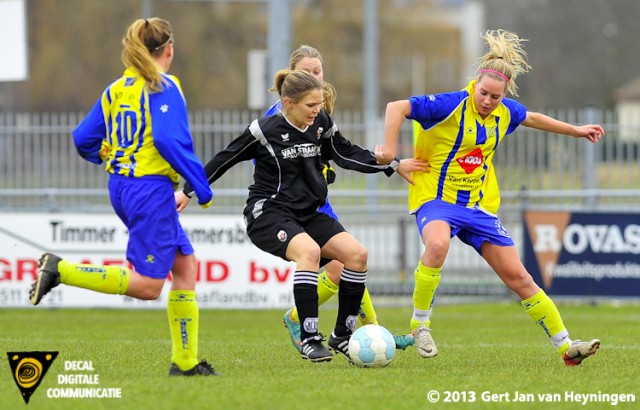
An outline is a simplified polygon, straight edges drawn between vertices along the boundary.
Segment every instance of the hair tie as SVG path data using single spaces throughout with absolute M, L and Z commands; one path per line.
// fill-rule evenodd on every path
M 498 71 L 489 69 L 482 69 L 484 70 L 480 70 L 480 72 L 481 74 L 486 73 L 491 73 L 497 75 L 502 78 L 508 83 L 510 82 L 510 79 L 504 74 Z

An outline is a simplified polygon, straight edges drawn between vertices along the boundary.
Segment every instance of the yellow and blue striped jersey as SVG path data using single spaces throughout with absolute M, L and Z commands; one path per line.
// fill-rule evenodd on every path
M 151 175 L 167 176 L 177 186 L 181 175 L 192 185 L 201 204 L 210 202 L 212 195 L 202 164 L 195 154 L 189 127 L 186 104 L 179 81 L 176 77 L 163 74 L 163 89 L 159 92 L 149 92 L 144 79 L 132 69 L 127 69 L 122 76 L 107 87 L 86 117 L 73 131 L 74 142 L 80 155 L 88 161 L 99 164 L 106 162 L 106 172 L 131 177 L 141 177 Z
M 420 131 L 414 131 L 414 158 L 428 160 L 431 165 L 431 172 L 414 172 L 413 177 L 415 185 L 409 185 L 409 210 L 413 213 L 428 200 L 439 199 L 449 203 L 469 207 L 477 205 L 490 212 L 496 213 L 500 203 L 498 184 L 493 168 L 492 161 L 496 149 L 504 137 L 514 131 L 526 117 L 526 107 L 514 100 L 505 98 L 495 110 L 483 120 L 480 116 L 473 102 L 475 79 L 462 91 L 432 95 L 415 96 L 410 98 L 411 112 L 409 118 L 415 120 L 419 125 Z
M 494 214 L 498 212 L 501 200 L 499 192 L 499 188 L 497 176 L 496 176 L 494 167 L 490 167 L 486 173 L 482 189 L 482 197 L 480 201 L 480 206 L 484 209 Z M 413 120 L 413 140 L 415 145 L 416 141 L 421 138 L 426 138 L 425 134 L 426 132 L 417 121 Z

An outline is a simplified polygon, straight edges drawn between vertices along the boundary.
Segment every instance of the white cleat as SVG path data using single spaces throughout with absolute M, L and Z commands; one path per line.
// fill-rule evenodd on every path
M 422 322 L 418 328 L 414 330 L 413 335 L 415 341 L 415 345 L 417 349 L 420 356 L 424 358 L 430 358 L 435 356 L 438 354 L 438 350 L 432 337 L 430 329 L 426 327 Z
M 595 354 L 597 350 L 600 346 L 600 342 L 598 339 L 594 339 L 586 342 L 579 340 L 573 340 L 568 350 L 563 354 L 562 358 L 566 366 L 575 366 L 580 365 L 583 360 Z

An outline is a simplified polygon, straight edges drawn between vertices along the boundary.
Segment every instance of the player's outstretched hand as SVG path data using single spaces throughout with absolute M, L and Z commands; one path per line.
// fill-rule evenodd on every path
M 398 168 L 396 169 L 396 173 L 404 178 L 408 182 L 414 186 L 414 182 L 411 176 L 413 172 L 424 172 L 429 173 L 431 169 L 431 164 L 427 161 L 421 160 L 419 159 L 412 158 L 408 159 L 404 159 L 400 160 Z
M 601 125 L 593 124 L 590 124 L 577 127 L 577 136 L 582 137 L 593 143 L 598 142 L 604 134 L 604 130 Z
M 174 192 L 174 195 L 176 203 L 176 208 L 178 212 L 180 212 L 186 208 L 190 201 L 190 197 L 189 197 L 181 190 Z

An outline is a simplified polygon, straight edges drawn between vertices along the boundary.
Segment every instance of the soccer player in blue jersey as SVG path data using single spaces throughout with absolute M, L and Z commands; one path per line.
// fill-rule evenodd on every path
M 461 91 L 432 95 L 423 95 L 389 103 L 386 110 L 383 149 L 376 152 L 379 163 L 389 163 L 395 156 L 397 141 L 402 121 L 406 118 L 419 122 L 423 130 L 415 144 L 414 157 L 430 161 L 431 173 L 413 172 L 415 184 L 409 186 L 409 210 L 415 215 L 417 226 L 425 248 L 415 271 L 414 312 L 410 322 L 419 354 L 426 358 L 435 356 L 438 352 L 430 332 L 430 319 L 433 297 L 440 280 L 441 270 L 449 248 L 451 237 L 455 236 L 475 249 L 488 263 L 509 288 L 520 297 L 524 309 L 534 322 L 540 324 L 566 364 L 570 366 L 578 365 L 586 358 L 594 354 L 601 344 L 596 338 L 590 341 L 572 340 L 554 303 L 534 281 L 521 262 L 513 241 L 495 213 L 499 204 L 496 200 L 497 182 L 492 172 L 493 155 L 500 142 L 520 125 L 597 142 L 605 132 L 598 124 L 572 125 L 526 109 L 521 103 L 506 97 L 507 93 L 517 96 L 516 77 L 530 69 L 522 45 L 523 40 L 513 33 L 501 30 L 489 30 L 484 35 L 489 51 L 480 59 L 477 76 Z
M 37 305 L 46 294 L 60 283 L 110 294 L 123 294 L 143 300 L 158 299 L 170 271 L 173 277 L 167 307 L 172 346 L 169 376 L 215 375 L 219 374 L 205 360 L 198 361 L 198 307 L 195 294 L 196 260 L 193 248 L 179 221 L 173 193 L 182 175 L 194 188 L 200 205 L 206 208 L 212 203 L 212 195 L 202 164 L 194 153 L 188 121 L 186 102 L 177 78 L 166 74 L 174 56 L 173 32 L 170 23 L 160 17 L 133 21 L 123 40 L 122 60 L 126 68 L 122 77 L 109 84 L 86 117 L 72 132 L 78 153 L 89 162 L 106 165 L 106 171 L 110 174 L 108 183 L 111 203 L 116 213 L 130 232 L 126 256 L 136 270 L 115 266 L 102 266 L 73 263 L 51 253 L 44 253 L 39 262 L 39 273 L 30 291 L 31 304 Z
M 311 74 L 324 84 L 324 100 L 323 109 L 330 115 L 332 115 L 336 94 L 332 84 L 324 82 L 323 59 L 318 50 L 308 45 L 302 45 L 292 52 L 289 62 L 289 70 L 302 70 Z M 338 292 L 340 276 L 343 269 L 343 264 L 336 259 L 326 264 L 318 279 L 318 302 L 321 306 Z M 301 348 L 300 331 L 300 323 L 297 310 L 295 306 L 286 312 L 283 318 L 283 322 L 289 333 L 293 345 L 299 352 Z M 359 311 L 358 320 L 361 325 L 378 324 L 376 313 L 367 287 L 365 289 Z M 414 343 L 412 335 L 394 335 L 395 347 L 403 350 Z M 325 161 L 324 172 L 328 183 L 331 184 L 335 178 L 335 171 L 331 168 L 330 161 Z M 325 204 L 321 206 L 318 212 L 323 212 L 337 220 L 338 219 L 327 197 Z M 265 116 L 277 114 L 281 111 L 282 104 L 279 99 L 265 112 Z

